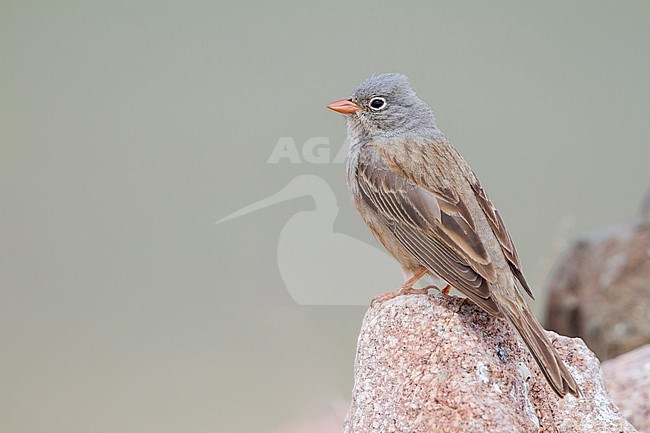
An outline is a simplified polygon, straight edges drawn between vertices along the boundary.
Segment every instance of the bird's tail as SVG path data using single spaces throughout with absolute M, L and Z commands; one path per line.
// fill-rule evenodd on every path
M 577 383 L 560 358 L 559 355 L 547 337 L 544 330 L 526 306 L 518 311 L 519 314 L 514 314 L 503 307 L 502 312 L 518 331 L 553 390 L 562 398 L 569 392 L 578 398 L 580 392 Z

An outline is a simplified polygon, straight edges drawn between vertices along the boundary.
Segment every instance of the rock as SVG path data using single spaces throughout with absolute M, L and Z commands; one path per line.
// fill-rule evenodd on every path
M 562 258 L 550 281 L 545 326 L 563 335 L 580 336 L 602 361 L 650 343 L 650 193 L 643 207 L 641 220 L 632 225 L 599 231 L 577 241 Z
M 452 296 L 442 297 L 419 295 L 397 297 L 370 309 L 365 316 L 358 342 L 355 366 L 355 385 L 344 429 L 345 433 L 396 432 L 422 433 L 455 432 L 635 432 L 634 428 L 627 422 L 609 396 L 604 386 L 598 361 L 581 340 L 568 338 L 549 332 L 549 337 L 579 384 L 583 395 L 578 399 L 570 395 L 561 400 L 551 389 L 518 335 L 502 320 L 493 318 L 466 300 Z
M 650 433 L 650 345 L 647 345 L 603 363 L 602 367 L 608 389 L 613 399 L 621 410 L 622 414 L 641 432 Z

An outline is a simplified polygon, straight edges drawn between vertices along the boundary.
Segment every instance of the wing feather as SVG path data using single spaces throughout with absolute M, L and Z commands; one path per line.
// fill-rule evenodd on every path
M 511 270 L 530 297 L 534 299 L 532 292 L 523 274 L 520 259 L 511 238 L 499 213 L 478 181 L 471 185 L 474 193 L 481 208 L 487 217 L 489 223 L 509 263 Z

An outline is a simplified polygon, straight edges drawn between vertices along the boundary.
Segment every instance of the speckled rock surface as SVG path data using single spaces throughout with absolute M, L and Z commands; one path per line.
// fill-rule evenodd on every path
M 642 217 L 636 224 L 597 231 L 579 240 L 564 254 L 550 280 L 547 310 L 544 323 L 546 327 L 564 335 L 581 337 L 602 361 L 627 352 L 650 342 L 650 193 L 642 210 Z
M 635 350 L 603 363 L 602 367 L 608 389 L 614 401 L 618 406 L 625 417 L 636 427 L 639 432 L 650 433 L 650 345 L 646 345 Z
M 398 297 L 371 308 L 366 314 L 359 337 L 355 367 L 355 385 L 344 429 L 345 433 L 406 432 L 414 433 L 461 432 L 635 432 L 611 401 L 602 381 L 599 362 L 581 340 L 559 337 L 549 331 L 549 336 L 578 382 L 584 395 L 579 399 L 569 396 L 559 399 L 550 388 L 517 334 L 503 321 L 494 319 L 461 298 L 419 295 Z

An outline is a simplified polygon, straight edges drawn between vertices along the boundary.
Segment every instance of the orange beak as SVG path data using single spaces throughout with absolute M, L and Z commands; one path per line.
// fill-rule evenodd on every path
M 350 99 L 342 99 L 331 103 L 326 107 L 332 110 L 342 114 L 351 114 L 362 108 Z

